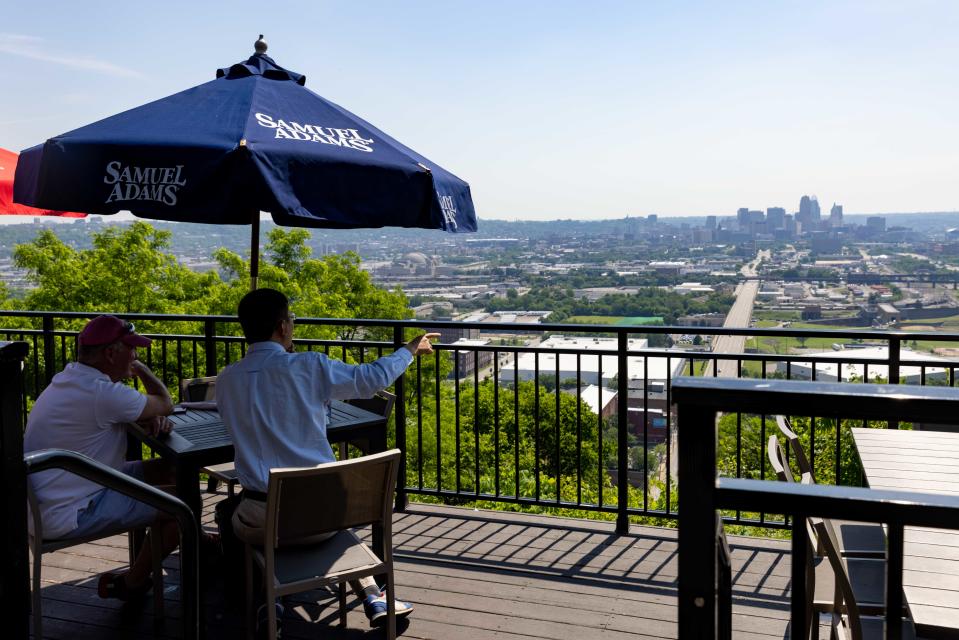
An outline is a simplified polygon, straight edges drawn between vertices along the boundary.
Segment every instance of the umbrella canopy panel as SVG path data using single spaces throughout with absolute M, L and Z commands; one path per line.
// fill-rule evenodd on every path
M 277 66 L 267 55 L 257 53 L 245 62 L 218 71 L 218 79 L 55 137 L 22 153 L 16 175 L 15 201 L 33 206 L 110 214 L 126 209 L 143 218 L 218 224 L 247 224 L 261 211 L 268 211 L 279 225 L 328 228 L 413 227 L 442 229 L 452 233 L 476 231 L 476 219 L 468 184 L 348 111 L 305 88 L 305 77 Z
M 8 150 L 0 148 L 0 215 L 54 216 L 76 218 L 87 217 L 84 213 L 71 212 L 43 209 L 39 209 L 14 202 L 13 196 L 15 171 L 18 164 L 18 154 Z

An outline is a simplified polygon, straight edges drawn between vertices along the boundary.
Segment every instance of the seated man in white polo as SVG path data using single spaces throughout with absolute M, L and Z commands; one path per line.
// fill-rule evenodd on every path
M 150 484 L 169 484 L 172 474 L 163 460 L 125 461 L 127 438 L 124 423 L 139 422 L 154 434 L 169 432 L 171 426 L 166 416 L 172 412 L 173 404 L 167 388 L 137 357 L 137 347 L 148 347 L 150 339 L 135 333 L 134 325 L 111 315 L 102 315 L 88 322 L 79 335 L 78 362 L 68 364 L 39 396 L 28 418 L 24 443 L 25 452 L 54 448 L 76 451 Z M 62 470 L 49 470 L 30 475 L 29 479 L 38 500 L 44 539 L 87 536 L 111 529 L 153 525 L 160 534 L 161 549 L 164 556 L 176 549 L 179 538 L 175 520 L 151 506 Z M 99 578 L 98 591 L 100 597 L 127 600 L 142 597 L 151 587 L 151 542 L 147 539 L 129 571 L 120 574 L 106 573 Z M 146 393 L 140 392 L 120 381 L 138 377 Z

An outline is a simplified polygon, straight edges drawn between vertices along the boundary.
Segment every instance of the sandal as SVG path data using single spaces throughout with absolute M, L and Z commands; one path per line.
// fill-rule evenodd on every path
M 222 555 L 221 537 L 219 533 L 202 532 L 199 541 L 199 548 L 201 555 L 209 554 L 218 555 Z
M 128 586 L 125 579 L 125 574 L 117 574 L 107 573 L 100 576 L 97 589 L 99 597 L 103 599 L 117 599 L 125 602 L 143 599 L 153 586 L 152 579 L 148 577 L 142 586 L 132 588 Z

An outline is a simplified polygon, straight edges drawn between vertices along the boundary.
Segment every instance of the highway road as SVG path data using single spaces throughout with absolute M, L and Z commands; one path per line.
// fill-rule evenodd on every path
M 749 326 L 756 296 L 759 289 L 759 280 L 750 280 L 740 284 L 736 291 L 737 297 L 724 322 L 724 328 L 743 328 Z M 725 335 L 714 337 L 712 352 L 717 353 L 743 353 L 746 337 Z M 718 376 L 723 377 L 738 377 L 738 371 L 737 362 L 733 360 L 720 360 Z
M 724 328 L 744 328 L 749 326 L 755 301 L 759 288 L 759 279 L 745 280 L 736 287 L 736 300 L 728 313 L 724 323 Z M 745 345 L 746 336 L 715 336 L 711 350 L 715 353 L 743 353 Z M 738 378 L 738 366 L 736 360 L 720 360 L 718 364 L 718 377 Z M 678 468 L 678 453 L 676 448 L 679 440 L 675 436 L 675 430 L 678 425 L 674 422 L 671 427 L 673 434 L 671 441 L 671 457 L 670 472 L 673 478 L 677 478 Z M 764 256 L 768 259 L 769 251 L 760 251 L 754 260 L 742 268 L 741 273 L 747 277 L 755 277 L 759 266 Z M 658 472 L 661 479 L 665 478 L 665 460 L 663 460 Z M 705 375 L 711 375 L 713 371 L 709 370 Z
M 760 250 L 752 261 L 748 263 L 741 268 L 741 275 L 748 277 L 754 277 L 758 275 L 758 268 L 763 260 L 768 260 L 771 258 L 771 254 L 770 250 Z

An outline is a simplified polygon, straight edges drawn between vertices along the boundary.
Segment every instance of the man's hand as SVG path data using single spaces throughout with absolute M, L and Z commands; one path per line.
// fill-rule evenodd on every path
M 414 357 L 433 353 L 433 349 L 430 341 L 440 338 L 440 333 L 426 333 L 411 340 L 405 347 L 405 348 L 409 350 Z
M 132 374 L 139 379 L 144 388 L 147 398 L 147 402 L 137 421 L 146 427 L 146 421 L 158 416 L 167 416 L 173 411 L 173 402 L 168 390 L 163 382 L 151 371 L 149 367 L 139 360 L 134 360 L 131 364 L 130 369 Z M 169 433 L 169 428 L 165 431 Z
M 148 366 L 141 361 L 137 359 L 131 363 L 131 372 L 133 376 L 143 380 L 145 375 L 153 375 L 151 371 Z
M 156 416 L 154 417 L 138 421 L 138 424 L 146 430 L 149 435 L 156 437 L 168 434 L 172 431 L 173 425 L 166 416 Z

